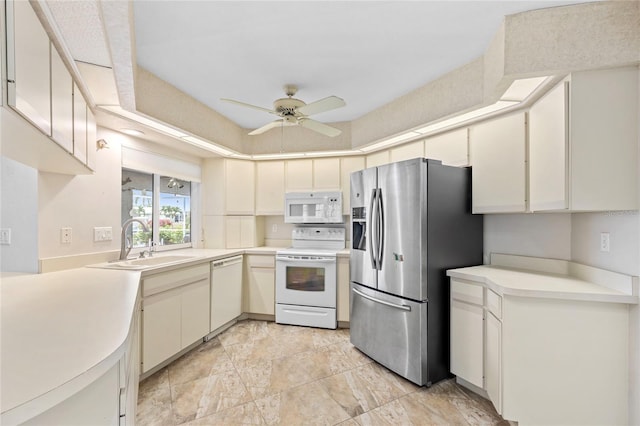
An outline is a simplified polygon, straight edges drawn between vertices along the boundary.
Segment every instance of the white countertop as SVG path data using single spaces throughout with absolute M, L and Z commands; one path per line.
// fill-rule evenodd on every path
M 502 296 L 507 295 L 525 297 L 550 298 L 556 299 L 590 301 L 633 304 L 638 304 L 638 296 L 629 294 L 586 280 L 567 275 L 510 268 L 491 265 L 482 265 L 448 270 L 447 275 L 451 277 L 481 283 Z
M 0 287 L 1 357 L 2 361 L 0 405 L 3 423 L 12 423 L 14 419 L 40 412 L 67 394 L 82 388 L 106 371 L 117 362 L 122 354 L 131 323 L 139 288 L 140 272 L 82 268 L 58 272 L 3 278 Z

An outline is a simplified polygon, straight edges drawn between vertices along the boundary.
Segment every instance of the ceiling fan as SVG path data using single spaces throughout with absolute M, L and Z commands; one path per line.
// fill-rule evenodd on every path
M 287 97 L 278 99 L 273 103 L 273 109 L 265 108 L 230 99 L 222 98 L 221 100 L 227 102 L 267 112 L 282 117 L 276 120 L 250 132 L 249 135 L 257 135 L 276 127 L 298 125 L 330 137 L 334 137 L 340 135 L 342 131 L 336 128 L 312 119 L 308 116 L 315 114 L 335 109 L 346 105 L 344 100 L 336 96 L 330 96 L 308 104 L 301 100 L 292 97 L 297 93 L 297 87 L 294 85 L 286 85 L 284 88 Z

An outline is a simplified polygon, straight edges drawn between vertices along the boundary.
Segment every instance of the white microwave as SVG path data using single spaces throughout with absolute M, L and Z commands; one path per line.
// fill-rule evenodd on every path
M 323 192 L 298 192 L 285 194 L 285 223 L 307 224 L 330 223 L 343 223 L 342 208 L 342 193 L 339 191 L 327 191 Z

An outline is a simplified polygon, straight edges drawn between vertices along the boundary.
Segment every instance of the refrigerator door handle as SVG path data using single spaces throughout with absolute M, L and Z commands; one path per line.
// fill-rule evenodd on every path
M 358 290 L 354 288 L 351 290 L 356 294 L 368 300 L 384 305 L 394 308 L 410 312 L 411 311 L 411 307 L 407 305 L 402 305 L 396 304 L 382 300 L 376 298 L 365 294 Z
M 368 242 L 369 240 L 369 251 L 371 263 L 373 269 L 377 269 L 376 255 L 373 249 L 375 244 L 374 243 L 374 217 L 375 219 L 374 209 L 376 205 L 376 189 L 373 189 L 371 193 L 371 199 L 369 209 L 369 217 L 367 222 L 367 226 L 369 231 Z
M 378 187 L 377 192 L 377 206 L 378 236 L 377 246 L 378 251 L 377 255 L 378 265 L 378 269 L 381 270 L 383 263 L 383 253 L 385 240 L 384 229 L 384 212 L 382 196 L 382 189 Z

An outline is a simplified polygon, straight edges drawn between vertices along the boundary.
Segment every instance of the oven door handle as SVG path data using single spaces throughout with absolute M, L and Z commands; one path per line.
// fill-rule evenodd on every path
M 406 311 L 411 311 L 411 306 L 407 305 L 402 305 L 396 304 L 379 299 L 376 298 L 365 294 L 358 290 L 354 288 L 351 290 L 356 294 L 368 300 L 384 305 L 394 308 Z

